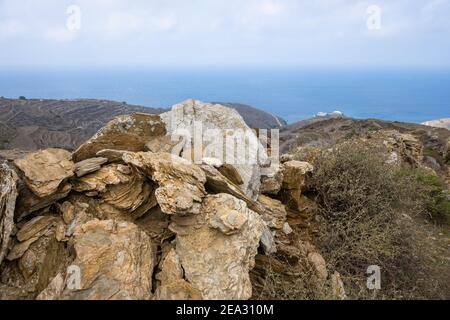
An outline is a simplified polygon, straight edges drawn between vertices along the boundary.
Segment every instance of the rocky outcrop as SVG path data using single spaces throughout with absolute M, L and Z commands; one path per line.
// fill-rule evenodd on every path
M 14 226 L 14 213 L 17 194 L 16 184 L 17 182 L 17 176 L 13 170 L 5 163 L 0 163 L 0 266 L 7 253 L 11 234 Z
M 145 144 L 156 137 L 163 137 L 166 133 L 166 129 L 164 124 L 158 115 L 136 113 L 131 115 L 120 116 L 114 119 L 101 129 L 89 140 L 78 148 L 74 153 L 73 157 L 76 163 L 90 158 L 96 157 L 97 152 L 106 149 L 122 150 L 138 152 L 146 150 Z
M 193 160 L 197 163 L 201 163 L 203 157 L 219 158 L 224 163 L 231 164 L 238 172 L 242 182 L 239 186 L 251 199 L 256 199 L 259 192 L 261 175 L 260 166 L 267 163 L 267 155 L 257 137 L 235 110 L 219 105 L 208 104 L 192 100 L 188 100 L 173 107 L 171 111 L 161 114 L 161 118 L 166 125 L 168 133 L 174 136 L 183 136 L 186 140 L 182 153 L 183 157 Z M 195 159 L 191 156 L 195 152 Z
M 198 162 L 185 159 L 193 151 L 188 148 L 174 150 L 178 128 L 193 132 L 197 120 L 207 123 L 205 129 L 249 129 L 237 113 L 222 106 L 189 101 L 160 116 L 137 114 L 116 118 L 72 154 L 64 150 L 50 149 L 28 154 L 15 162 L 19 175 L 17 208 L 14 207 L 17 177 L 12 169 L 2 166 L 0 172 L 0 200 L 1 252 L 6 258 L 0 265 L 0 297 L 46 300 L 69 299 L 81 300 L 142 299 L 208 299 L 239 300 L 252 298 L 253 288 L 250 276 L 258 252 L 265 257 L 286 251 L 285 240 L 279 241 L 280 237 L 295 233 L 288 222 L 288 211 L 280 200 L 286 193 L 299 203 L 306 176 L 313 169 L 309 164 L 293 161 L 268 166 L 267 155 L 252 131 L 243 144 L 250 149 L 250 158 L 261 162 L 228 163 L 210 153 Z M 205 137 L 210 138 L 202 148 L 207 151 L 222 145 L 216 135 L 207 132 Z M 317 277 L 323 276 L 322 261 L 311 254 L 311 263 L 318 271 Z M 339 279 L 334 277 L 335 291 L 339 292 Z M 260 189 L 261 180 L 266 188 Z M 13 216 L 17 223 L 13 229 Z

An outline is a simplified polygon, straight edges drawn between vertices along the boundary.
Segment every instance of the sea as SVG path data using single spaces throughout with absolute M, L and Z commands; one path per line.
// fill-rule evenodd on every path
M 68 68 L 39 69 L 15 68 L 0 68 L 0 96 L 11 98 L 24 97 L 42 99 L 76 99 L 87 98 L 112 100 L 151 107 L 168 107 L 190 98 L 210 102 L 229 102 L 247 104 L 281 117 L 289 123 L 312 117 L 320 112 L 342 111 L 347 116 L 358 118 L 371 118 L 418 123 L 435 119 L 450 117 L 450 69 L 426 68 L 361 68 L 289 67 L 271 68 L 267 67 L 249 68 L 198 67 L 194 68 L 157 67 L 137 68 Z

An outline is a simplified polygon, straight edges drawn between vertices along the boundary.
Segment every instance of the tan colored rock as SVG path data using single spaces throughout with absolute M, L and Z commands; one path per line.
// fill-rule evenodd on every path
M 200 291 L 196 289 L 189 283 L 183 279 L 180 279 L 169 283 L 169 284 L 161 286 L 156 289 L 154 300 L 175 300 L 177 301 L 182 300 L 202 300 L 202 296 Z
M 47 288 L 40 292 L 36 299 L 37 300 L 57 300 L 61 295 L 64 289 L 65 282 L 63 277 L 61 273 L 58 273 L 56 277 L 51 281 Z
M 261 178 L 261 188 L 260 190 L 261 194 L 270 195 L 276 195 L 280 192 L 284 178 L 281 169 L 277 170 L 274 170 L 271 174 L 267 175 L 263 175 Z
M 179 217 L 176 223 L 178 227 L 173 228 L 178 231 L 176 241 L 176 251 L 179 256 L 185 275 L 186 280 L 201 292 L 204 299 L 217 299 L 230 300 L 249 299 L 253 294 L 248 271 L 254 267 L 254 260 L 262 233 L 265 227 L 264 223 L 258 214 L 247 208 L 246 203 L 228 194 L 217 194 L 219 195 L 208 196 L 203 200 L 201 214 L 195 217 L 197 223 L 192 223 L 192 217 Z M 219 208 L 238 212 L 246 217 L 246 222 L 240 227 L 239 232 L 228 235 L 211 226 L 211 219 L 219 213 Z M 181 225 L 183 219 L 187 219 L 188 223 Z
M 283 181 L 281 195 L 282 202 L 289 208 L 296 211 L 299 211 L 300 202 L 302 192 L 305 187 L 307 174 L 310 174 L 313 170 L 313 166 L 306 162 L 302 162 L 293 160 L 287 162 L 282 165 Z
M 56 224 L 57 220 L 54 216 L 38 216 L 23 225 L 23 227 L 17 232 L 16 236 L 19 241 L 25 241 L 31 238 L 37 234 L 41 231 L 50 228 Z
M 97 152 L 96 155 L 98 157 L 106 158 L 110 163 L 117 162 L 122 162 L 122 158 L 123 154 L 127 151 L 123 150 L 105 149 Z
M 204 172 L 197 166 L 182 158 L 166 153 L 154 153 L 149 152 L 145 153 L 125 153 L 123 157 L 124 162 L 138 169 L 158 184 L 158 187 L 155 192 L 156 198 L 163 212 L 167 214 L 185 214 L 189 213 L 198 214 L 200 211 L 201 202 L 206 193 L 204 186 L 206 179 Z
M 2 281 L 6 275 L 8 282 L 20 288 L 20 292 L 11 293 L 10 299 L 14 299 L 16 295 L 22 299 L 35 299 L 38 294 L 47 287 L 54 277 L 59 273 L 65 270 L 66 266 L 71 260 L 70 253 L 67 249 L 64 243 L 58 242 L 51 229 L 30 245 L 20 258 L 12 262 L 2 264 Z
M 0 163 L 0 266 L 9 249 L 10 237 L 14 226 L 14 215 L 16 199 L 18 193 L 16 186 L 18 178 L 14 171 L 5 163 Z
M 73 185 L 74 190 L 81 193 L 85 193 L 88 196 L 95 196 L 98 200 L 98 213 L 100 218 L 113 218 L 120 217 L 134 220 L 140 217 L 157 204 L 154 194 L 155 185 L 137 170 L 129 166 L 115 163 L 104 166 L 99 170 L 95 172 L 74 180 Z
M 328 272 L 326 267 L 326 263 L 324 259 L 319 253 L 315 252 L 312 252 L 308 254 L 308 260 L 311 264 L 315 270 L 316 274 L 320 280 L 326 280 L 328 277 Z
M 183 157 L 192 160 L 196 163 L 201 164 L 202 158 L 209 157 L 220 158 L 223 163 L 233 165 L 244 183 L 238 185 L 248 197 L 255 200 L 259 193 L 260 181 L 260 163 L 266 163 L 268 158 L 267 153 L 253 131 L 247 125 L 238 112 L 231 108 L 216 104 L 209 104 L 194 100 L 188 100 L 174 106 L 171 111 L 161 114 L 161 118 L 166 125 L 169 135 L 185 136 L 188 140 L 183 149 Z M 196 134 L 195 130 L 201 123 L 201 145 L 198 154 L 192 159 L 192 153 L 196 148 L 195 141 L 192 141 Z M 231 140 L 238 140 L 239 145 L 233 144 Z
M 96 158 L 92 158 L 81 161 L 75 164 L 75 172 L 77 176 L 77 177 L 81 177 L 99 170 L 103 164 L 107 163 L 108 159 L 107 158 L 99 157 L 94 157 Z
M 305 181 L 306 174 L 313 172 L 313 167 L 310 163 L 306 162 L 302 162 L 294 160 L 284 163 L 282 168 L 283 174 L 283 183 L 282 187 L 287 190 L 298 189 L 302 189 L 304 185 Z
M 49 196 L 57 192 L 58 189 L 62 182 L 73 176 L 74 172 L 75 166 L 71 159 L 71 155 L 68 151 L 60 149 L 47 149 L 40 151 L 27 154 L 24 158 L 15 160 L 14 163 L 20 170 L 23 174 L 25 183 L 35 195 L 41 198 Z
M 264 213 L 262 217 L 266 224 L 269 228 L 281 230 L 286 222 L 287 214 L 286 210 L 283 204 L 279 200 L 273 199 L 263 195 L 259 195 L 258 202 L 263 205 L 265 209 Z
M 204 164 L 201 167 L 205 173 L 207 182 L 206 187 L 214 193 L 226 193 L 232 195 L 237 198 L 244 201 L 250 209 L 262 215 L 265 211 L 265 208 L 261 204 L 247 196 L 242 190 L 227 178 L 223 175 L 215 168 L 212 166 Z
M 72 222 L 75 217 L 75 211 L 74 213 L 75 208 L 73 204 L 71 202 L 67 201 L 66 201 L 61 204 L 58 204 L 59 211 L 61 212 L 62 218 L 64 222 L 64 223 L 69 224 Z
M 41 235 L 42 234 L 35 236 L 23 242 L 20 242 L 14 245 L 7 256 L 7 260 L 12 261 L 21 258 L 26 251 L 28 250 L 31 245 L 32 244 L 38 240 Z M 43 230 L 46 231 L 48 230 Z
M 92 220 L 78 227 L 74 235 L 76 258 L 72 265 L 80 267 L 81 273 L 81 290 L 65 290 L 63 299 L 93 299 L 98 300 L 147 299 L 151 298 L 152 280 L 152 275 L 155 264 L 155 251 L 149 237 L 134 224 L 122 221 L 118 222 L 111 220 Z
M 161 137 L 166 135 L 166 129 L 164 124 L 158 115 L 136 113 L 131 115 L 126 115 L 117 117 L 111 121 L 104 127 L 97 132 L 92 138 L 82 145 L 74 152 L 73 157 L 76 162 L 95 157 L 98 152 L 105 149 L 123 150 L 136 152 L 141 151 L 145 151 L 145 144 L 156 137 Z
M 171 136 L 167 135 L 166 136 L 160 137 L 155 138 L 151 140 L 145 145 L 146 147 L 146 151 L 149 151 L 155 153 L 170 153 L 175 155 L 180 156 L 181 150 L 181 148 L 177 148 L 177 147 L 180 143 L 180 139 L 173 139 L 176 141 L 173 141 Z
M 48 207 L 54 203 L 68 196 L 73 187 L 68 183 L 64 183 L 58 188 L 56 192 L 48 196 L 41 198 L 37 196 L 27 188 L 22 188 L 19 193 L 17 201 L 16 211 L 15 215 L 16 215 L 18 221 L 20 221 L 32 213 Z

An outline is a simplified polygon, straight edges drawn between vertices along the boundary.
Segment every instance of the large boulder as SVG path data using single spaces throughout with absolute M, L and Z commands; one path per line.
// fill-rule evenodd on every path
M 80 288 L 65 289 L 62 299 L 114 300 L 133 299 L 139 300 L 151 298 L 153 268 L 156 263 L 155 249 L 149 237 L 134 224 L 122 221 L 118 222 L 111 220 L 92 220 L 76 228 L 74 236 L 76 258 L 72 265 L 80 270 Z
M 11 233 L 14 226 L 14 213 L 17 194 L 16 184 L 18 178 L 14 171 L 5 163 L 1 163 L 0 166 L 0 266 L 7 252 Z
M 96 157 L 97 152 L 106 149 L 122 150 L 138 152 L 146 150 L 146 144 L 152 140 L 166 135 L 166 129 L 164 124 L 158 115 L 145 114 L 141 113 L 137 113 L 130 115 L 126 115 L 117 117 L 111 121 L 104 127 L 97 132 L 92 138 L 78 148 L 73 155 L 74 161 L 79 162 L 91 158 Z
M 161 114 L 161 118 L 166 125 L 168 133 L 175 139 L 185 137 L 185 142 L 182 152 L 182 156 L 201 164 L 202 159 L 210 157 L 221 159 L 223 163 L 231 165 L 236 169 L 242 182 L 239 186 L 250 198 L 255 199 L 259 193 L 261 173 L 260 164 L 267 164 L 268 158 L 266 151 L 254 133 L 235 110 L 218 104 L 210 104 L 192 100 L 188 100 L 173 107 L 171 111 Z
M 200 291 L 204 299 L 217 299 L 228 300 L 249 299 L 253 293 L 248 271 L 254 267 L 254 260 L 265 225 L 260 216 L 248 208 L 245 202 L 227 194 L 219 194 L 206 197 L 203 202 L 200 216 L 174 217 L 171 229 L 177 233 L 176 242 L 176 252 L 179 257 L 187 281 Z
M 23 180 L 32 192 L 37 196 L 41 198 L 49 196 L 55 193 L 63 182 L 74 175 L 75 166 L 71 159 L 72 157 L 70 152 L 60 149 L 47 149 L 29 154 L 24 157 L 25 158 L 15 160 L 14 163 L 23 175 Z

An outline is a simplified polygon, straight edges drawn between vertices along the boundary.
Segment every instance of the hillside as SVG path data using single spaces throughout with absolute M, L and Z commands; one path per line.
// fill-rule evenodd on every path
M 38 150 L 42 148 L 53 147 L 73 150 L 93 135 L 110 120 L 119 115 L 125 115 L 137 112 L 159 114 L 168 110 L 160 108 L 152 108 L 105 100 L 91 100 L 87 99 L 75 100 L 45 100 L 39 99 L 25 100 L 0 98 L 0 149 Z M 277 118 L 265 112 L 246 105 L 226 103 L 226 105 L 237 110 L 249 126 L 255 128 L 276 128 L 280 123 L 284 125 L 285 121 Z
M 281 131 L 280 138 L 280 146 L 282 153 L 289 152 L 300 146 L 307 146 L 325 148 L 332 146 L 341 141 L 354 137 L 365 137 L 377 132 L 383 132 L 386 130 L 393 130 L 403 134 L 411 134 L 418 139 L 423 146 L 423 151 L 424 155 L 429 161 L 436 162 L 441 165 L 445 163 L 449 147 L 450 130 L 415 124 L 396 122 L 373 119 L 366 119 L 362 120 L 349 118 L 335 118 L 320 121 L 306 122 L 300 122 L 288 126 Z

